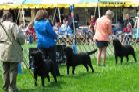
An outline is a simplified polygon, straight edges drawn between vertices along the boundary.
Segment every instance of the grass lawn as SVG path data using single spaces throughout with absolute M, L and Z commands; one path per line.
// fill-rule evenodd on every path
M 76 75 L 72 75 L 70 70 L 70 75 L 66 75 L 66 66 L 64 65 L 60 65 L 60 72 L 63 76 L 56 78 L 58 79 L 58 83 L 55 83 L 53 78 L 51 76 L 51 81 L 49 84 L 46 77 L 45 84 L 46 88 L 41 87 L 41 82 L 39 77 L 38 82 L 38 86 L 36 87 L 34 87 L 34 81 L 31 75 L 28 71 L 27 69 L 23 69 L 23 70 L 22 74 L 19 74 L 17 81 L 18 88 L 22 91 L 20 92 L 139 92 L 139 63 L 134 63 L 134 61 L 131 56 L 129 59 L 130 63 L 126 63 L 126 59 L 124 59 L 124 63 L 121 66 L 119 61 L 117 66 L 114 63 L 114 57 L 110 51 L 114 50 L 110 47 L 113 47 L 111 46 L 106 50 L 109 51 L 107 61 L 107 63 L 105 67 L 103 66 L 96 66 L 96 58 L 92 58 L 92 63 L 94 67 L 95 71 L 95 73 L 90 72 L 86 72 L 86 69 L 82 66 L 81 65 L 76 67 L 75 74 Z M 139 52 L 138 45 L 134 45 L 135 47 L 137 60 L 139 61 L 139 57 L 138 54 Z M 0 70 L 0 88 L 2 88 L 2 75 Z M 33 47 L 33 45 L 27 46 L 29 45 L 25 45 L 24 48 Z M 25 50 L 24 55 L 25 53 L 25 57 L 27 57 L 27 53 Z M 2 92 L 2 89 L 0 89 L 0 92 Z

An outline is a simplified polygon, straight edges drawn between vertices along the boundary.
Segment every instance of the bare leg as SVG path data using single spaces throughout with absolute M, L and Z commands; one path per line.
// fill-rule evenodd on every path
M 106 48 L 108 47 L 103 47 L 102 50 L 102 55 L 103 61 L 103 65 L 105 65 L 106 61 Z
M 102 50 L 102 48 L 98 48 L 97 59 L 97 65 L 100 65 L 100 61 Z

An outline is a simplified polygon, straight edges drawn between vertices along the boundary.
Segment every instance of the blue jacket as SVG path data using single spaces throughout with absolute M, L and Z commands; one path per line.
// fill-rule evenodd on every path
M 52 27 L 49 21 L 48 20 L 40 19 L 42 20 L 35 21 L 34 24 L 34 29 L 36 33 L 37 39 L 37 47 L 40 48 L 47 48 L 52 47 L 56 45 L 56 42 L 57 36 Z

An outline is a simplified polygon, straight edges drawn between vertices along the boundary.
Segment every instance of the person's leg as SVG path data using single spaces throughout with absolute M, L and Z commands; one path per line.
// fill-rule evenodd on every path
M 56 61 L 56 46 L 52 47 L 51 47 L 48 52 L 49 57 L 51 58 L 55 65 L 56 71 L 56 75 L 60 75 L 58 64 Z
M 105 67 L 106 61 L 106 48 L 108 47 L 103 47 L 102 50 L 102 54 L 103 64 Z
M 3 82 L 4 80 L 3 86 L 3 90 L 7 92 L 8 92 L 10 81 L 9 76 L 10 66 L 8 62 L 4 62 L 2 63 L 3 71 Z
M 97 59 L 97 65 L 100 65 L 101 56 L 102 50 L 102 48 L 98 48 Z
M 12 63 L 14 62 L 10 63 L 10 81 L 9 92 L 18 92 L 16 85 L 16 80 L 18 72 L 18 62 Z
M 133 34 L 129 35 L 129 44 L 130 46 L 133 41 L 133 39 L 132 35 Z

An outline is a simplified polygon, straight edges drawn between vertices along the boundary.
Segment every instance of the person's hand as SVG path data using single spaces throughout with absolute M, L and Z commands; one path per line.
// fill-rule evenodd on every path
M 93 38 L 93 41 L 96 42 L 98 40 L 95 38 Z
M 26 26 L 24 24 L 20 24 L 19 27 L 20 28 L 24 28 Z

